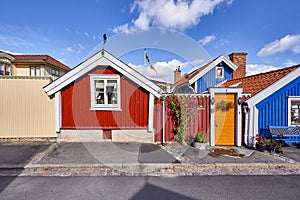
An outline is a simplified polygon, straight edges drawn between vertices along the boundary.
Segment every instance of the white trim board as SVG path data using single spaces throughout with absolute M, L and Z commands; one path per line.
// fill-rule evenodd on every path
M 67 73 L 53 82 L 44 87 L 45 92 L 50 96 L 61 90 L 61 89 L 65 87 L 90 71 L 99 66 L 109 66 L 116 70 L 128 78 L 132 81 L 146 90 L 152 94 L 156 97 L 160 97 L 160 93 L 161 91 L 160 87 L 155 84 L 149 80 L 144 76 L 109 53 L 105 50 L 101 50 L 89 58 Z

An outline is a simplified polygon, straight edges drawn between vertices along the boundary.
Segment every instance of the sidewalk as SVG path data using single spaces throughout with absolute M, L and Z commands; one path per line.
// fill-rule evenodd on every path
M 187 145 L 183 146 L 175 143 L 162 146 L 161 145 L 134 143 L 125 143 L 98 142 L 94 143 L 0 143 L 1 160 L 0 163 L 0 175 L 4 175 L 11 174 L 21 176 L 121 176 L 179 176 L 202 175 L 261 175 L 274 174 L 279 175 L 296 174 L 300 174 L 300 149 L 293 147 L 285 147 L 283 155 L 271 154 L 267 152 L 261 152 L 243 147 L 209 147 L 205 150 L 196 149 Z M 9 159 L 11 151 L 15 153 L 14 159 Z

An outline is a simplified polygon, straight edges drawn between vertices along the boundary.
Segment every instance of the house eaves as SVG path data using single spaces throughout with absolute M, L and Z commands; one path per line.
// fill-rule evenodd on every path
M 282 78 L 277 81 L 271 85 L 267 87 L 252 97 L 246 101 L 248 103 L 249 107 L 255 105 L 260 102 L 268 96 L 279 90 L 280 88 L 296 79 L 300 76 L 300 67 L 298 67 L 298 68 L 286 75 Z
M 109 66 L 113 68 L 135 83 L 143 88 L 155 96 L 160 97 L 161 88 L 148 79 L 144 76 L 109 53 L 105 50 L 101 50 L 80 64 L 76 67 L 53 82 L 44 87 L 45 92 L 50 96 L 54 94 L 81 77 L 86 74 L 90 71 L 99 66 Z
M 198 79 L 202 77 L 222 61 L 227 65 L 233 70 L 235 71 L 238 67 L 231 61 L 223 55 L 222 55 L 218 57 L 207 66 L 201 71 L 199 73 L 189 80 L 189 83 L 190 85 L 197 81 Z

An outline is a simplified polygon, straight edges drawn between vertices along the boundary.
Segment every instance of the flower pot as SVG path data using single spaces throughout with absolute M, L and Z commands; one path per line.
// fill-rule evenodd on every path
M 258 143 L 256 143 L 256 149 L 261 152 L 264 152 L 266 148 L 266 146 L 262 144 Z
M 201 150 L 205 150 L 207 145 L 207 143 L 205 143 L 195 142 L 194 140 L 193 145 L 194 147 L 200 149 Z
M 268 152 L 273 152 L 275 148 L 273 147 L 275 146 L 265 146 L 265 150 L 270 151 Z

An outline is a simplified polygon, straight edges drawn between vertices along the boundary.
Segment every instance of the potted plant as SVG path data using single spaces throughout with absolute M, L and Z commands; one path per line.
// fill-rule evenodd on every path
M 199 132 L 195 134 L 193 142 L 193 146 L 196 148 L 203 150 L 205 149 L 207 144 L 206 141 L 206 136 L 204 132 Z
M 265 146 L 266 144 L 265 150 L 267 150 L 271 152 L 273 152 L 275 150 L 276 142 L 276 141 L 271 139 L 267 139 L 266 142 Z
M 266 138 L 261 135 L 263 134 L 257 134 L 256 137 L 256 142 L 255 146 L 257 150 L 262 152 L 265 151 L 266 147 Z

